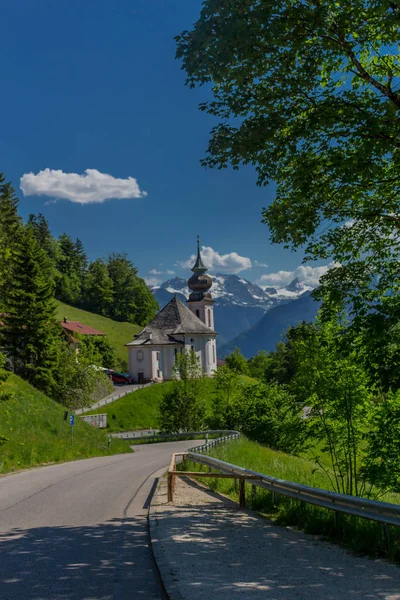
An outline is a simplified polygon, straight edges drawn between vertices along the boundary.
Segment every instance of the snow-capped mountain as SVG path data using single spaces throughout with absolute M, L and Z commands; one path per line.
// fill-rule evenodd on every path
M 215 300 L 215 321 L 219 336 L 218 340 L 220 345 L 229 341 L 239 334 L 255 325 L 271 307 L 290 302 L 311 289 L 295 279 L 286 287 L 276 289 L 272 287 L 262 288 L 258 285 L 236 275 L 217 274 L 212 276 L 213 284 L 211 289 L 212 295 Z M 187 280 L 176 277 L 152 288 L 155 297 L 159 303 L 161 308 L 167 304 L 175 294 L 184 301 L 188 298 L 190 292 L 187 286 Z

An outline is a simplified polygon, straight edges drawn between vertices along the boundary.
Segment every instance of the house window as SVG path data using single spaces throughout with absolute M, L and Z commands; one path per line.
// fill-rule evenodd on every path
M 194 352 L 195 352 L 195 348 L 194 345 L 191 345 L 191 351 Z
M 157 361 L 159 361 L 160 357 L 160 353 L 158 352 L 157 351 L 156 356 Z
M 157 378 L 160 378 L 161 374 L 160 370 L 157 370 Z
M 143 350 L 138 350 L 137 353 L 137 361 L 139 362 L 143 362 L 144 358 L 144 354 Z
M 199 319 L 200 317 L 200 313 L 199 309 L 196 309 L 196 315 Z
M 176 360 L 178 352 L 178 350 L 176 347 L 174 350 L 175 360 Z

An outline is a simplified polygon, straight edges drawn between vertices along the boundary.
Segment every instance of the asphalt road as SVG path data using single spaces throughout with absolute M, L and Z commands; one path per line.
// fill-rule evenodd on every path
M 147 527 L 147 509 L 149 496 L 156 477 L 164 472 L 172 453 L 186 450 L 193 442 L 180 441 L 136 447 L 134 454 L 98 458 L 39 468 L 0 478 L 0 600 L 86 600 L 165 599 L 149 546 Z

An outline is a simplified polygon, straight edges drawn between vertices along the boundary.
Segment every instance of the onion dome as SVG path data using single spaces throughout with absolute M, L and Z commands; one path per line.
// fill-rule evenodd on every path
M 205 299 L 211 300 L 211 295 L 208 291 L 212 285 L 212 280 L 210 276 L 206 274 L 208 269 L 205 265 L 201 257 L 199 235 L 197 239 L 198 248 L 196 261 L 192 269 L 193 274 L 188 281 L 188 286 L 191 291 L 189 298 L 189 301 L 197 301 Z

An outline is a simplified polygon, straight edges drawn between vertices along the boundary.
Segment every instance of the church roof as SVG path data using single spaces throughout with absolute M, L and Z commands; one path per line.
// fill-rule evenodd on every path
M 175 296 L 157 315 L 127 346 L 148 345 L 182 344 L 182 340 L 174 337 L 186 334 L 204 334 L 211 335 L 216 333 L 214 330 L 207 326 L 184 304 Z

